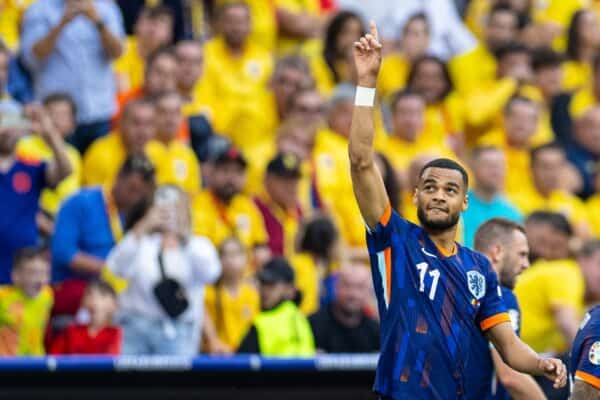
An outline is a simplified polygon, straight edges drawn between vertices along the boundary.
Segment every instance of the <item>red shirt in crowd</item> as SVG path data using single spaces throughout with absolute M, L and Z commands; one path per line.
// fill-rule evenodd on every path
M 87 325 L 71 325 L 56 338 L 53 342 L 50 349 L 50 354 L 97 354 L 116 355 L 120 354 L 122 338 L 122 332 L 119 327 L 109 326 L 102 329 L 95 335 L 91 336 Z

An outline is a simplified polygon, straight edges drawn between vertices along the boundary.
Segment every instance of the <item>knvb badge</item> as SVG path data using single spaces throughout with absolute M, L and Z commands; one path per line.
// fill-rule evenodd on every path
M 480 272 L 476 271 L 468 271 L 467 274 L 468 288 L 472 295 L 478 300 L 482 299 L 485 295 L 486 291 L 486 283 L 485 278 Z

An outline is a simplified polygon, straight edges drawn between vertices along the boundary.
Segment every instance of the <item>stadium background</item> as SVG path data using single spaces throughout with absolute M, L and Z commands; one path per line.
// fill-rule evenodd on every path
M 145 153 L 156 169 L 156 182 L 179 186 L 191 199 L 191 230 L 220 249 L 229 236 L 238 236 L 246 261 L 243 269 L 206 285 L 204 305 L 193 322 L 210 321 L 213 327 L 203 326 L 203 352 L 217 356 L 234 353 L 259 309 L 255 275 L 272 256 L 284 256 L 295 271 L 301 311 L 308 316 L 343 301 L 336 292 L 338 272 L 346 268 L 354 279 L 369 264 L 364 244 L 364 227 L 353 198 L 346 149 L 354 90 L 350 44 L 362 33 L 369 17 L 377 21 L 384 44 L 384 59 L 379 79 L 375 147 L 393 207 L 407 219 L 418 222 L 411 197 L 419 167 L 437 155 L 453 158 L 468 166 L 475 188 L 470 192 L 471 209 L 463 216 L 458 241 L 471 247 L 476 226 L 497 215 L 525 222 L 535 260 L 515 290 L 522 305 L 523 338 L 538 352 L 567 354 L 572 334 L 587 306 L 600 301 L 599 276 L 580 270 L 578 251 L 585 242 L 600 238 L 600 105 L 600 8 L 597 2 L 582 0 L 370 0 L 293 0 L 253 1 L 151 0 L 93 1 L 101 23 L 92 23 L 93 13 L 70 20 L 40 64 L 38 42 L 51 36 L 51 30 L 63 17 L 63 1 L 0 0 L 0 128 L 23 134 L 13 155 L 32 164 L 53 158 L 49 147 L 24 125 L 32 118 L 31 105 L 62 91 L 74 100 L 78 116 L 61 114 L 46 103 L 46 110 L 65 138 L 73 172 L 53 191 L 46 189 L 27 211 L 11 203 L 14 194 L 32 189 L 15 178 L 1 182 L 0 242 L 7 243 L 27 230 L 22 246 L 47 245 L 45 255 L 52 266 L 52 292 L 30 314 L 63 329 L 65 315 L 75 317 L 85 282 L 101 274 L 122 293 L 122 284 L 102 268 L 84 277 L 70 271 L 73 254 L 65 255 L 69 235 L 86 218 L 61 218 L 66 200 L 85 188 L 112 185 L 125 158 L 135 152 Z M 303 388 L 340 383 L 368 389 L 372 375 L 368 366 L 342 376 L 291 360 L 290 374 L 258 380 L 266 386 L 289 379 Z M 25 357 L 50 350 L 11 345 L 3 335 L 2 355 L 23 357 L 23 364 L 0 358 L 2 375 L 24 370 L 51 386 L 53 375 Z M 102 250 L 95 253 L 73 238 L 76 251 L 92 254 L 101 268 L 121 235 L 109 231 Z M 18 312 L 0 301 L 0 326 L 19 336 Z M 9 284 L 14 247 L 0 245 L 0 274 L 4 284 Z M 106 372 L 105 366 L 81 376 L 97 377 L 108 385 L 121 384 L 133 375 Z M 362 314 L 371 321 L 377 318 L 370 288 L 361 288 Z M 149 101 L 158 120 L 141 122 L 143 111 L 127 109 L 128 102 Z M 178 374 L 139 372 L 143 379 L 157 379 L 169 387 Z M 221 300 L 229 284 L 243 289 L 243 295 Z M 234 191 L 234 200 L 225 203 L 218 194 L 223 187 Z M 177 92 L 182 106 L 168 111 L 171 92 Z M 190 383 L 207 371 L 180 373 Z M 65 296 L 64 288 L 75 281 L 75 299 Z M 71 372 L 56 384 L 67 391 Z M 114 33 L 113 54 L 103 32 Z M 237 373 L 236 380 L 253 379 L 253 372 Z M 14 379 L 14 387 L 27 387 L 25 379 Z M 294 364 L 306 372 L 295 374 Z M 231 170 L 231 163 L 245 168 Z

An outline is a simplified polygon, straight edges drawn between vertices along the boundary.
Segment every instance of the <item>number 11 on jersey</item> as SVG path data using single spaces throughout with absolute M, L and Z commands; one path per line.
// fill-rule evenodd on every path
M 435 269 L 430 269 L 428 275 L 432 278 L 432 282 L 431 287 L 429 292 L 429 296 L 430 300 L 434 300 L 440 276 L 439 270 Z M 419 278 L 420 280 L 419 289 L 420 293 L 425 291 L 425 277 L 429 267 L 428 263 L 423 262 L 416 265 L 416 267 L 419 272 Z

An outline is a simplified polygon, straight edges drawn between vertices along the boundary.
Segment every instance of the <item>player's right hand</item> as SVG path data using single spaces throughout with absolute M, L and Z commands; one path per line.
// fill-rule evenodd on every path
M 378 32 L 374 21 L 370 21 L 370 33 L 368 33 L 359 39 L 359 41 L 354 42 L 353 49 L 354 60 L 358 79 L 358 85 L 368 87 L 375 87 L 377 82 L 377 77 L 381 64 L 382 57 L 381 52 L 382 46 L 379 40 Z
M 567 368 L 561 360 L 553 358 L 547 358 L 539 360 L 539 368 L 543 375 L 554 382 L 553 386 L 555 389 L 559 389 L 565 386 L 567 381 Z

